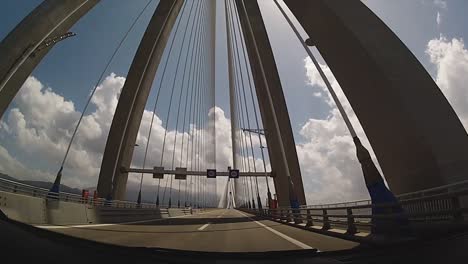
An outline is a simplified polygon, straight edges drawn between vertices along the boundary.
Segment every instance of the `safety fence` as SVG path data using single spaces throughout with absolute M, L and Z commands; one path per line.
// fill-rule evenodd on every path
M 448 224 L 455 225 L 459 224 L 466 225 L 468 218 L 468 189 L 458 191 L 446 192 L 430 195 L 426 193 L 424 196 L 402 200 L 397 204 L 385 204 L 373 205 L 369 202 L 359 201 L 352 204 L 348 203 L 310 206 L 296 209 L 290 208 L 267 209 L 257 210 L 246 210 L 252 213 L 275 220 L 307 228 L 323 230 L 337 229 L 346 230 L 346 234 L 351 235 L 361 232 L 384 233 L 389 233 L 403 231 L 420 227 L 430 228 L 432 226 L 440 227 L 441 225 Z
M 80 195 L 63 192 L 57 193 L 50 193 L 48 189 L 42 188 L 21 183 L 5 179 L 0 178 L 0 191 L 8 192 L 25 195 L 52 200 L 56 200 L 97 206 L 101 206 L 117 208 L 132 208 L 151 209 L 155 209 L 159 208 L 156 204 L 144 203 L 139 204 L 135 202 L 128 201 L 108 200 L 103 198 L 91 197 L 93 196 L 88 197 Z

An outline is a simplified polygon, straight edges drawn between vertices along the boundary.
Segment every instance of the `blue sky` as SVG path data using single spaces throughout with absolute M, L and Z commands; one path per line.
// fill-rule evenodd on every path
M 103 0 L 71 29 L 77 36 L 59 43 L 47 56 L 32 74 L 44 87 L 50 87 L 54 93 L 73 103 L 75 111 L 81 111 L 89 93 L 117 44 L 136 16 L 146 4 L 147 0 Z M 435 55 L 431 57 L 428 53 L 428 45 L 431 40 L 440 40 L 432 43 L 441 49 L 446 44 L 454 44 L 453 39 L 461 41 L 468 38 L 467 17 L 468 3 L 463 0 L 362 0 L 365 4 L 381 18 L 394 31 L 416 56 L 435 79 L 441 78 L 441 84 L 448 83 L 443 91 L 448 93 L 448 97 L 456 91 L 462 91 L 449 80 L 445 82 L 440 73 L 445 61 Z M 299 150 L 308 153 L 321 150 L 308 148 L 310 142 L 326 140 L 318 135 L 307 135 L 309 130 L 317 134 L 319 130 L 316 124 L 330 124 L 339 118 L 334 116 L 333 107 L 327 100 L 326 96 L 317 96 L 325 93 L 322 87 L 313 80 L 312 73 L 305 62 L 306 54 L 272 2 L 268 0 L 259 0 L 269 34 L 289 109 L 296 142 Z M 19 137 L 20 133 L 0 129 L 0 145 L 7 150 L 8 156 L 23 166 L 15 174 L 15 169 L 3 167 L 3 171 L 22 177 L 31 177 L 24 174 L 36 171 L 48 179 L 54 173 L 56 165 L 53 158 L 43 160 L 37 159 L 37 152 L 29 151 L 22 147 Z M 325 160 L 323 155 L 316 153 L 318 158 L 314 160 L 304 154 L 300 157 L 302 173 L 307 174 L 313 184 L 305 188 L 311 193 L 318 192 L 318 188 L 330 183 L 318 174 L 329 173 L 338 175 L 336 179 L 352 172 L 359 173 L 355 165 L 335 165 L 332 158 Z M 225 111 L 226 119 L 230 117 L 228 107 L 227 73 L 223 5 L 218 0 L 216 86 L 217 91 L 216 104 Z M 125 77 L 140 40 L 150 18 L 159 1 L 155 0 L 150 5 L 116 57 L 105 76 L 114 73 L 118 76 Z M 0 10 L 0 39 L 4 38 L 41 0 L 6 0 Z M 362 182 L 354 183 L 350 180 L 344 188 L 350 192 L 349 196 L 332 197 L 325 195 L 318 200 L 330 201 L 366 197 L 362 193 Z M 93 184 L 93 175 L 88 179 L 76 177 L 70 183 L 81 187 Z M 352 156 L 346 157 L 334 157 L 338 163 L 354 162 Z M 151 110 L 155 95 L 154 89 L 148 101 L 147 110 Z M 23 113 L 21 101 L 13 103 L 10 108 L 19 108 Z M 158 117 L 164 120 L 164 111 L 157 111 Z M 459 113 L 465 113 L 461 106 L 454 106 Z M 346 136 L 341 128 L 336 137 Z M 2 122 L 9 125 L 7 117 L 3 117 Z M 85 143 L 78 150 L 86 152 Z M 94 112 L 97 106 L 93 105 L 88 112 Z M 56 143 L 66 139 L 54 138 Z M 318 170 L 317 167 L 333 167 Z M 86 155 L 93 157 L 90 150 Z M 163 102 L 161 109 L 166 108 Z M 35 125 L 27 123 L 31 128 Z M 157 74 L 155 84 L 159 77 Z
M 88 93 L 118 42 L 134 18 L 146 4 L 147 0 L 128 1 L 124 0 L 104 0 L 71 29 L 78 35 L 75 39 L 61 43 L 49 54 L 33 74 L 57 92 L 72 100 L 78 109 L 82 108 Z M 429 72 L 434 73 L 434 69 L 424 51 L 428 40 L 443 34 L 448 37 L 463 37 L 468 35 L 464 13 L 467 4 L 462 0 L 450 0 L 450 8 L 441 8 L 431 0 L 415 0 L 411 1 L 399 0 L 392 1 L 378 0 L 363 1 L 390 26 L 424 65 Z M 305 84 L 305 72 L 302 62 L 306 55 L 283 20 L 278 22 L 279 13 L 273 4 L 266 1 L 260 1 L 268 28 L 282 80 L 288 101 L 294 101 L 289 106 L 294 125 L 304 124 L 310 116 L 326 117 L 326 105 L 318 99 L 304 95 L 301 87 L 312 91 Z M 108 72 L 114 72 L 120 76 L 125 76 L 145 28 L 158 1 L 153 1 L 132 32 Z M 1 11 L 2 21 L 0 28 L 0 38 L 4 37 L 19 21 L 41 2 L 40 0 L 29 0 L 13 1 L 9 0 Z M 218 77 L 218 105 L 226 106 L 225 91 L 220 86 L 226 83 L 226 73 L 219 71 Z M 225 39 L 220 37 L 218 41 L 218 56 L 224 54 Z M 221 13 L 218 18 L 218 27 L 220 36 L 224 33 L 222 24 L 224 17 Z M 437 11 L 441 13 L 443 21 L 439 27 L 436 22 Z M 272 30 L 273 26 L 280 26 L 280 30 Z M 221 11 L 222 5 L 217 7 Z

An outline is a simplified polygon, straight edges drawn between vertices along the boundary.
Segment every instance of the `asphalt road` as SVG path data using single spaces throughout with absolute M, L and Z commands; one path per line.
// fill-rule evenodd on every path
M 220 209 L 205 212 L 200 214 L 166 219 L 161 219 L 130 224 L 105 224 L 74 226 L 50 226 L 42 227 L 52 231 L 90 240 L 119 245 L 134 247 L 152 247 L 187 250 L 219 252 L 254 252 L 311 249 L 317 249 L 321 251 L 328 251 L 350 249 L 359 245 L 358 243 L 326 236 L 267 220 L 257 218 L 251 215 L 232 209 Z

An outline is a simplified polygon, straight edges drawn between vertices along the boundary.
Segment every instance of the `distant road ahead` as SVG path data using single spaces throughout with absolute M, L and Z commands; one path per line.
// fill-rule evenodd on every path
M 252 215 L 232 209 L 221 209 L 204 212 L 200 214 L 167 219 L 162 219 L 130 224 L 105 224 L 74 226 L 51 226 L 43 227 L 52 231 L 100 242 L 133 247 L 152 247 L 187 250 L 225 252 L 253 252 L 310 249 L 317 249 L 321 251 L 326 251 L 350 249 L 360 245 L 357 243 L 326 236 L 267 220 L 257 219 Z

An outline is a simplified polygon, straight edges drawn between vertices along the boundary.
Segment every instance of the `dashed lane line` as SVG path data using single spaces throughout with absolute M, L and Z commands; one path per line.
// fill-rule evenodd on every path
M 210 225 L 210 223 L 208 223 L 204 225 L 197 229 L 200 231 L 204 231 L 203 230 Z

